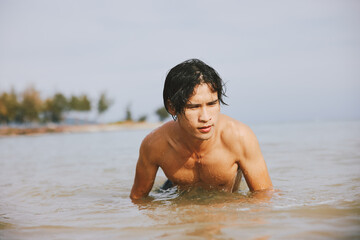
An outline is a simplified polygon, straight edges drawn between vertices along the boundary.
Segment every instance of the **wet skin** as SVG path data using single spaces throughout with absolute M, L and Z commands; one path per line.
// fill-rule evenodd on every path
M 141 145 L 139 157 L 136 168 L 135 180 L 130 195 L 131 199 L 139 199 L 147 196 L 153 185 L 158 168 L 161 167 L 168 179 L 180 188 L 199 187 L 206 189 L 215 189 L 229 192 L 237 190 L 239 177 L 238 170 L 242 172 L 251 191 L 272 190 L 272 184 L 256 137 L 248 126 L 220 113 L 220 105 L 216 93 L 206 84 L 201 84 L 195 87 L 193 95 L 189 99 L 183 114 L 178 114 L 178 120 L 166 123 L 146 136 Z M 170 109 L 171 114 L 175 114 L 174 110 Z

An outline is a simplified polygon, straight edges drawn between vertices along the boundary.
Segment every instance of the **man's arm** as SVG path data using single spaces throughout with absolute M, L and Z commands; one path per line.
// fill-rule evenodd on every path
M 272 190 L 273 186 L 269 175 L 265 161 L 261 152 L 259 144 L 257 139 L 255 135 L 251 129 L 246 126 L 241 138 L 241 142 L 243 143 L 243 156 L 239 164 L 249 188 L 252 192 L 266 190 Z
M 151 160 L 150 154 L 146 151 L 146 146 L 145 140 L 140 148 L 140 152 L 138 161 L 136 166 L 136 170 L 134 182 L 133 186 L 131 191 L 130 198 L 134 200 L 139 199 L 146 197 L 151 190 L 155 179 L 158 168 L 158 165 L 154 164 Z

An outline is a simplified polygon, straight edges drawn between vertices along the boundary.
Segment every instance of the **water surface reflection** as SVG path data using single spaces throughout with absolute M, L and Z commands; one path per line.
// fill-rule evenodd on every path
M 266 202 L 248 194 L 244 181 L 240 192 L 232 193 L 198 191 L 180 192 L 175 189 L 165 193 L 153 190 L 148 201 L 136 204 L 129 199 L 139 147 L 143 137 L 152 130 L 140 130 L 94 133 L 62 134 L 0 138 L 0 239 L 185 239 L 360 239 L 360 155 L 358 150 L 360 145 L 360 122 L 338 123 L 314 123 L 275 125 L 261 125 L 252 127 L 259 139 L 275 189 L 281 189 Z M 160 173 L 156 181 L 157 188 L 166 180 L 165 176 Z

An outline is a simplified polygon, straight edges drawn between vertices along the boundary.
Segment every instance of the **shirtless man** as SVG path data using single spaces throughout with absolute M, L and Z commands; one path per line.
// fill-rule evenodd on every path
M 232 192 L 238 189 L 242 171 L 250 191 L 254 192 L 272 189 L 272 183 L 256 137 L 248 126 L 220 113 L 220 103 L 224 104 L 223 99 L 224 93 L 222 80 L 214 69 L 198 59 L 192 59 L 179 64 L 170 70 L 165 81 L 163 96 L 165 108 L 173 117 L 175 121 L 168 122 L 150 133 L 142 142 L 133 185 L 130 196 L 134 200 L 146 197 L 151 190 L 159 167 L 161 167 L 163 171 L 172 184 L 177 186 L 181 189 L 192 187 L 198 187 L 223 191 Z

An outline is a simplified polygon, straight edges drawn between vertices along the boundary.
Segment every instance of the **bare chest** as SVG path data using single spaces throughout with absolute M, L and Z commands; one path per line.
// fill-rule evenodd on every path
M 160 167 L 162 168 L 166 176 L 174 183 L 181 186 L 200 186 L 207 189 L 214 188 L 218 188 L 231 191 L 238 168 L 234 157 L 231 153 L 224 151 L 212 151 L 204 155 L 192 154 L 187 156 L 183 154 L 169 152 Z

